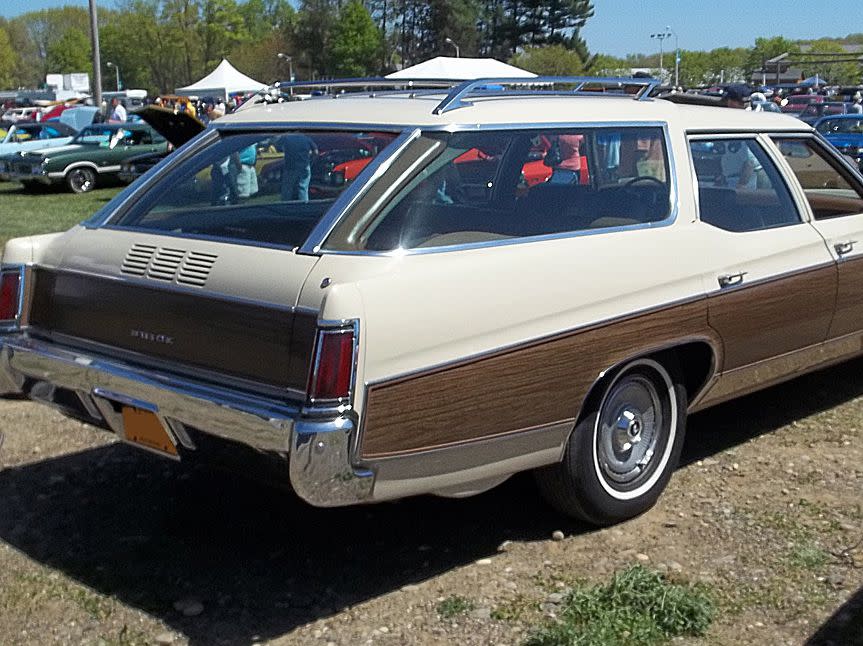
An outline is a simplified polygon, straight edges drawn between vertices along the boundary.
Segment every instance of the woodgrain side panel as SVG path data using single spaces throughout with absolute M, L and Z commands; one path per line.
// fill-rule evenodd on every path
M 850 359 L 863 353 L 863 333 L 858 331 L 851 334 L 756 363 L 723 373 L 692 410 L 698 410 L 783 382 L 819 368 L 826 367 Z
M 835 315 L 829 331 L 829 338 L 839 337 L 863 329 L 863 257 L 858 257 L 853 259 L 841 261 L 838 265 L 838 283 Z
M 825 341 L 832 317 L 835 300 L 836 269 L 833 263 L 815 269 L 768 282 L 717 293 L 709 297 L 709 322 L 724 340 L 724 370 L 730 370 Z
M 576 416 L 591 386 L 603 371 L 625 359 L 685 339 L 707 339 L 718 349 L 719 343 L 708 324 L 706 298 L 613 323 L 587 329 L 442 369 L 369 387 L 360 453 L 365 459 L 428 449 L 495 436 L 521 429 L 549 424 Z

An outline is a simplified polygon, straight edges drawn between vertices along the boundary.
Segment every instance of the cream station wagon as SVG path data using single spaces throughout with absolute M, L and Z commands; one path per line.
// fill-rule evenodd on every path
M 429 89 L 347 93 L 300 102 L 277 102 L 271 93 L 224 117 L 117 196 L 91 219 L 64 233 L 12 240 L 2 257 L 0 391 L 25 395 L 172 459 L 233 461 L 245 473 L 282 475 L 301 498 L 320 507 L 372 502 L 420 494 L 465 496 L 489 489 L 517 472 L 533 470 L 546 499 L 564 513 L 601 525 L 617 522 L 650 509 L 670 478 L 681 450 L 687 414 L 863 352 L 863 178 L 810 128 L 792 117 L 650 99 L 651 80 L 539 79 L 529 88 L 523 79 L 488 79 Z

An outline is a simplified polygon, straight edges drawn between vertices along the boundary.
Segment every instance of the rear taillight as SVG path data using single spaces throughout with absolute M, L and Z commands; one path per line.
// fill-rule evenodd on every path
M 316 341 L 315 360 L 310 377 L 309 388 L 309 398 L 311 402 L 332 401 L 347 401 L 350 397 L 354 374 L 356 338 L 356 327 L 348 328 L 326 329 L 319 330 Z
M 0 274 L 0 322 L 16 321 L 20 313 L 21 273 L 19 269 L 13 270 L 3 270 Z

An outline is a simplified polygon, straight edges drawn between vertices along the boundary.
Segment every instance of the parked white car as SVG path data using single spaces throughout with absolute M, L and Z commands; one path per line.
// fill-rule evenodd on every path
M 459 497 L 484 491 L 519 471 L 534 470 L 546 499 L 563 512 L 597 524 L 617 523 L 651 507 L 675 470 L 689 413 L 862 353 L 863 327 L 863 177 L 808 126 L 789 116 L 689 105 L 648 98 L 652 80 L 595 81 L 591 92 L 583 80 L 537 79 L 539 91 L 524 87 L 524 79 L 484 79 L 441 90 L 352 95 L 282 103 L 250 100 L 238 113 L 224 117 L 115 198 L 91 219 L 65 233 L 12 240 L 4 250 L 0 315 L 7 323 L 0 353 L 0 390 L 27 394 L 148 450 L 180 460 L 207 459 L 218 451 L 244 462 L 275 461 L 300 497 L 321 507 L 371 502 L 427 493 Z M 336 167 L 353 162 L 358 174 L 349 176 Z

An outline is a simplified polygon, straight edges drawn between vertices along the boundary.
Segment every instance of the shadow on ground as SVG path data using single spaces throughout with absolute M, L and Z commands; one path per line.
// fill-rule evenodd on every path
M 242 643 L 277 637 L 310 621 L 487 556 L 504 540 L 546 540 L 555 529 L 584 533 L 586 528 L 567 523 L 541 503 L 528 476 L 521 476 L 484 495 L 461 501 L 427 497 L 373 506 L 326 510 L 311 508 L 280 491 L 199 468 L 188 469 L 121 445 L 113 445 L 0 471 L 0 538 L 34 559 L 63 572 L 98 591 L 159 617 L 195 644 Z M 863 362 L 853 362 L 692 417 L 684 458 L 685 463 L 722 451 L 788 423 L 863 394 Z M 204 617 L 186 619 L 173 609 L 173 601 L 192 595 L 206 606 Z
M 827 620 L 807 642 L 805 646 L 863 646 L 863 588 L 861 588 Z

